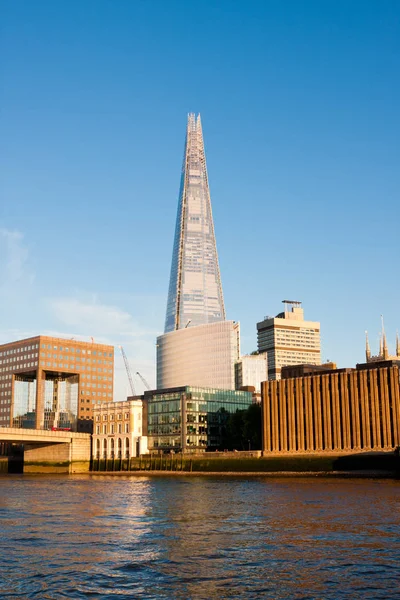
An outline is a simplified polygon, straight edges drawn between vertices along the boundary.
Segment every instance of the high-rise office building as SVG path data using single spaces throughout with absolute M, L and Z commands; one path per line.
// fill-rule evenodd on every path
M 268 380 L 277 380 L 281 379 L 281 367 L 302 364 L 321 365 L 320 334 L 320 322 L 304 321 L 304 312 L 301 306 L 301 302 L 284 300 L 285 310 L 274 317 L 267 317 L 261 322 L 257 323 L 258 345 L 258 352 L 267 352 L 268 368 Z
M 181 179 L 169 288 L 165 326 L 165 333 L 191 326 L 208 324 L 225 320 L 225 312 L 218 260 L 214 230 L 206 163 L 200 115 L 189 114 Z
M 0 345 L 0 426 L 7 427 L 46 429 L 61 428 L 84 431 L 90 431 L 92 427 L 93 406 L 104 401 L 113 401 L 114 346 L 44 336 L 30 338 Z
M 157 389 L 187 385 L 234 390 L 234 365 L 240 355 L 239 323 L 225 320 L 225 312 L 216 245 L 200 115 L 189 114 L 188 119 L 171 269 L 164 335 L 157 338 Z

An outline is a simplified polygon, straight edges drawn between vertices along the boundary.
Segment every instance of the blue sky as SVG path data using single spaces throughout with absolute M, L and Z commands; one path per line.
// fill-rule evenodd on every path
M 380 315 L 384 314 L 391 351 L 400 321 L 398 310 L 399 284 L 400 104 L 400 3 L 396 1 L 189 1 L 73 0 L 0 1 L 0 341 L 46 332 L 125 345 L 132 367 L 155 384 L 155 337 L 163 329 L 187 112 L 200 112 L 202 116 L 216 234 L 228 318 L 241 321 L 243 353 L 256 349 L 256 321 L 280 311 L 283 297 L 303 300 L 306 318 L 321 321 L 323 357 L 348 367 L 364 359 L 364 331 L 368 328 L 373 349 L 377 349 Z M 120 357 L 116 365 L 117 391 L 122 395 L 129 389 Z

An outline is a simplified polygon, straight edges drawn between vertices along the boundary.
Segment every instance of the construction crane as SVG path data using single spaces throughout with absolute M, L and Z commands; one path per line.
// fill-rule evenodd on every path
M 123 357 L 128 378 L 130 385 L 131 391 L 133 396 L 136 396 L 136 393 L 133 381 L 132 373 L 131 372 L 127 357 L 124 350 L 122 346 L 118 346 L 121 351 Z
M 136 376 L 137 374 L 143 383 L 146 389 L 149 390 L 151 389 L 148 383 L 144 377 L 139 373 L 141 372 L 136 372 Z

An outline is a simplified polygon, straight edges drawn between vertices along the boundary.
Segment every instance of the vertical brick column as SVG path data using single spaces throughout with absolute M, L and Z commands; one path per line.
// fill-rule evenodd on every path
M 351 448 L 350 416 L 349 395 L 349 374 L 345 373 L 339 373 L 339 385 L 341 408 L 342 425 L 343 445 L 343 450 L 350 450 Z
M 304 411 L 303 383 L 302 379 L 295 379 L 294 383 L 295 391 L 296 420 L 297 438 L 297 451 L 305 451 L 305 434 Z
M 357 377 L 357 372 L 353 371 L 349 375 L 350 402 L 351 408 L 351 445 L 353 449 L 361 449 L 361 440 L 360 417 L 360 404 L 359 391 Z
M 332 422 L 331 399 L 329 389 L 329 380 L 330 376 L 326 374 L 321 376 L 322 397 L 323 417 L 324 445 L 324 450 L 333 450 L 332 439 Z
M 287 420 L 286 389 L 286 380 L 279 380 L 277 387 L 279 403 L 280 427 L 280 449 L 284 451 L 288 450 Z
M 279 441 L 279 418 L 278 409 L 277 386 L 278 381 L 271 381 L 270 386 L 271 384 L 271 439 L 272 451 L 277 452 L 280 450 Z
M 294 386 L 294 382 L 292 378 L 287 381 L 287 389 L 288 411 L 288 419 L 289 441 L 289 449 L 292 453 L 296 451 L 296 426 L 295 409 Z
M 312 418 L 312 406 L 311 385 L 311 381 L 309 377 L 305 377 L 303 380 L 304 384 L 305 407 L 306 427 L 306 449 L 310 451 L 314 451 L 313 419 Z

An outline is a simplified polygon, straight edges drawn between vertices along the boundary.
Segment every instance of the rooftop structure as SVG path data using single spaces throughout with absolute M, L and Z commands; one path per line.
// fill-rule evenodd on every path
M 379 355 L 371 355 L 371 351 L 368 337 L 368 333 L 366 330 L 366 362 L 368 363 L 379 362 L 389 360 L 396 360 L 400 359 L 400 342 L 398 333 L 396 333 L 396 355 L 390 355 L 388 348 L 386 334 L 385 332 L 383 316 L 381 316 L 381 328 L 379 348 Z
M 203 139 L 200 115 L 189 114 L 181 179 L 169 288 L 165 326 L 165 333 L 176 330 L 225 320 L 225 312 L 218 260 L 215 237 Z

